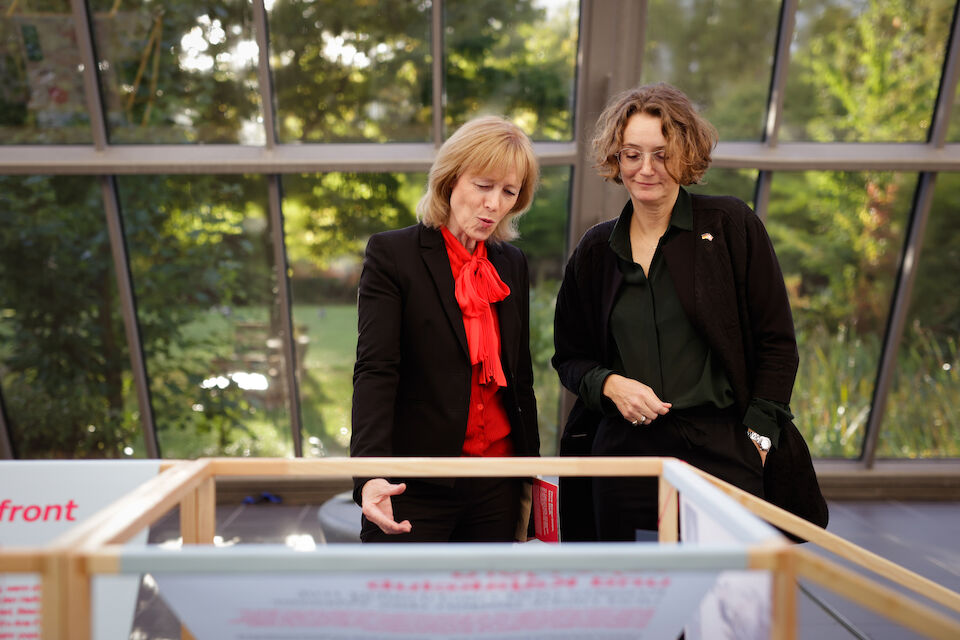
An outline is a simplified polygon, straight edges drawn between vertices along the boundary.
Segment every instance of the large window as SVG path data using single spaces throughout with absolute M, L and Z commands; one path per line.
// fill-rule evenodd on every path
M 0 79 L 0 144 L 8 145 L 42 143 L 92 143 L 89 117 L 85 108 L 81 58 L 75 36 L 75 25 L 68 0 L 27 0 L 19 3 L 5 0 L 0 5 Z
M 858 457 L 864 439 L 904 231 L 915 183 L 915 176 L 885 173 L 822 172 L 782 173 L 775 174 L 767 227 L 777 251 L 790 296 L 797 333 L 800 363 L 791 406 L 797 423 L 816 455 L 834 457 Z
M 960 297 L 956 296 L 960 288 L 960 173 L 945 173 L 938 176 L 934 200 L 926 230 L 904 334 L 897 355 L 894 380 L 880 437 L 878 455 L 889 457 L 960 457 Z
M 715 125 L 723 140 L 760 140 L 764 129 L 770 79 L 778 24 L 779 4 L 768 0 L 755 0 L 725 3 L 708 0 L 654 0 L 650 5 L 642 80 L 646 83 L 665 81 L 679 87 L 695 100 L 705 116 Z
M 128 346 L 121 317 L 112 255 L 98 180 L 84 177 L 54 176 L 0 176 L 0 369 L 0 377 L 13 449 L 21 458 L 94 458 L 145 455 L 129 369 Z
M 784 107 L 782 135 L 784 139 L 821 141 L 902 142 L 926 140 L 931 124 L 955 3 L 950 0 L 933 0 L 917 3 L 894 0 L 800 0 Z
M 503 114 L 531 135 L 542 166 L 540 191 L 518 228 L 531 271 L 531 340 L 543 455 L 553 455 L 569 402 L 551 366 L 554 301 L 570 244 L 595 222 L 616 215 L 627 196 L 596 178 L 588 148 L 594 121 L 608 97 L 639 82 L 669 81 L 688 93 L 721 134 L 712 167 L 692 192 L 737 196 L 756 210 L 773 238 L 790 294 L 802 358 L 791 407 L 816 457 L 858 461 L 879 458 L 958 457 L 958 303 L 957 211 L 960 206 L 960 92 L 954 70 L 960 62 L 955 3 L 945 0 L 827 0 L 718 2 L 711 0 L 445 0 L 362 2 L 283 0 L 133 1 L 0 0 L 0 426 L 20 458 L 161 456 L 336 456 L 348 454 L 358 276 L 369 235 L 412 224 L 434 151 L 459 125 L 480 114 Z

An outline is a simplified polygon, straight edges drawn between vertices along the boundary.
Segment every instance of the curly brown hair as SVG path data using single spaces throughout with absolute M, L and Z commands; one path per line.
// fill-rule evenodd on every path
M 638 113 L 645 113 L 661 119 L 662 132 L 667 143 L 667 159 L 665 167 L 668 173 L 679 185 L 697 184 L 710 165 L 712 152 L 718 141 L 717 132 L 713 125 L 700 115 L 686 94 L 668 83 L 661 83 L 642 85 L 616 95 L 609 101 L 598 119 L 592 143 L 595 156 L 595 167 L 602 178 L 621 184 L 620 169 L 616 154 L 622 147 L 624 130 L 630 117 Z

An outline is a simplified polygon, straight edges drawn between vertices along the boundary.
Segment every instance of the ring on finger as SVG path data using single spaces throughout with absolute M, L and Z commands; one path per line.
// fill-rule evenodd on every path
M 633 426 L 637 426 L 639 423 L 638 419 L 634 419 L 631 423 Z
M 639 418 L 639 424 L 645 424 L 647 420 L 646 416 L 645 415 L 641 415 Z

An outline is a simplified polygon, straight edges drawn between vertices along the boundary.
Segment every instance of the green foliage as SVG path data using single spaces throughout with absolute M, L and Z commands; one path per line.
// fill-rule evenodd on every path
M 112 262 L 97 182 L 88 178 L 64 177 L 0 177 L 0 327 L 4 345 L 0 351 L 0 379 L 18 453 L 23 457 L 116 457 L 138 429 L 138 422 L 130 403 L 130 379 L 126 371 L 127 353 L 112 272 Z
M 855 329 L 842 328 L 835 333 L 819 328 L 813 331 L 798 333 L 801 361 L 791 406 L 799 429 L 804 433 L 813 455 L 819 457 L 859 457 L 869 414 L 880 350 L 880 339 L 875 335 L 859 335 Z M 878 457 L 955 457 L 960 455 L 960 442 L 955 435 L 958 422 L 957 393 L 960 383 L 957 370 L 960 354 L 956 336 L 943 337 L 915 323 L 907 331 L 898 356 L 895 378 L 886 406 L 878 448 Z
M 806 106 L 797 113 L 806 116 L 800 121 L 790 119 L 791 109 L 786 110 L 789 126 L 784 129 L 785 137 L 826 142 L 839 141 L 874 142 L 927 140 L 942 62 L 945 54 L 953 3 L 946 0 L 919 3 L 911 0 L 870 0 L 866 2 L 825 4 L 821 12 L 810 11 L 811 20 L 798 36 L 802 46 L 796 57 L 796 67 L 787 94 L 787 104 L 791 106 L 797 102 Z
M 711 0 L 654 0 L 649 3 L 650 24 L 646 36 L 643 65 L 643 82 L 667 81 L 686 92 L 701 108 L 703 113 L 717 128 L 723 140 L 759 140 L 763 131 L 771 64 L 780 5 L 779 0 L 742 0 L 738 2 L 718 2 Z
M 94 0 L 91 7 L 101 15 L 95 24 L 98 51 L 110 64 L 102 73 L 104 90 L 112 141 L 153 143 L 246 142 L 243 124 L 254 125 L 261 112 L 257 87 L 256 55 L 247 55 L 254 40 L 251 4 L 240 0 L 205 0 L 160 7 L 147 3 L 135 8 L 116 11 L 111 0 Z
M 279 138 L 283 141 L 413 141 L 430 139 L 430 74 L 429 55 L 430 4 L 398 0 L 379 2 L 339 2 L 335 0 L 277 0 L 270 11 L 271 61 L 277 98 Z

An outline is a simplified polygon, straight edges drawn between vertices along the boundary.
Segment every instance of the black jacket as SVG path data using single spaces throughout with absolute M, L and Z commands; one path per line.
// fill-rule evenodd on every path
M 692 195 L 693 231 L 680 231 L 663 246 L 663 254 L 682 305 L 695 329 L 701 334 L 726 369 L 740 413 L 745 412 L 753 396 L 789 404 L 799 360 L 790 305 L 780 268 L 763 223 L 744 202 L 732 197 Z M 616 220 L 610 220 L 587 230 L 568 262 L 557 302 L 554 335 L 556 352 L 552 361 L 564 386 L 576 394 L 583 374 L 596 366 L 612 367 L 614 347 L 609 327 L 610 314 L 623 279 L 608 241 Z M 633 210 L 629 202 L 621 215 Z
M 691 322 L 723 364 L 735 395 L 736 406 L 742 416 L 755 396 L 789 405 L 799 360 L 790 305 L 781 270 L 763 223 L 745 203 L 735 197 L 691 195 L 693 230 L 677 233 L 661 248 L 682 305 Z M 584 235 L 567 263 L 556 306 L 553 363 L 564 386 L 577 395 L 582 376 L 596 366 L 612 368 L 615 347 L 609 327 L 611 312 L 623 278 L 608 241 L 616 219 L 593 226 Z M 779 425 L 792 431 L 788 439 L 790 451 L 771 452 L 767 464 L 789 457 L 772 473 L 765 469 L 765 485 L 788 486 L 797 469 L 805 474 L 804 494 L 798 501 L 822 507 L 824 527 L 826 511 L 806 446 L 792 422 Z M 561 478 L 561 530 L 565 540 L 593 539 L 590 479 Z M 603 417 L 588 409 L 578 397 L 565 426 L 560 445 L 560 455 L 589 455 L 597 425 Z M 628 202 L 620 216 L 632 213 L 632 204 Z
M 461 456 L 468 417 L 472 371 L 461 311 L 455 296 L 455 283 L 441 232 L 419 224 L 402 229 L 375 234 L 368 241 L 359 286 L 357 359 L 355 363 L 350 456 Z M 508 384 L 503 396 L 516 456 L 539 456 L 539 438 L 529 342 L 529 276 L 525 255 L 512 245 L 487 243 L 488 257 L 511 293 L 496 305 L 501 332 L 501 360 Z M 368 478 L 357 478 L 353 497 L 359 502 L 359 490 Z

